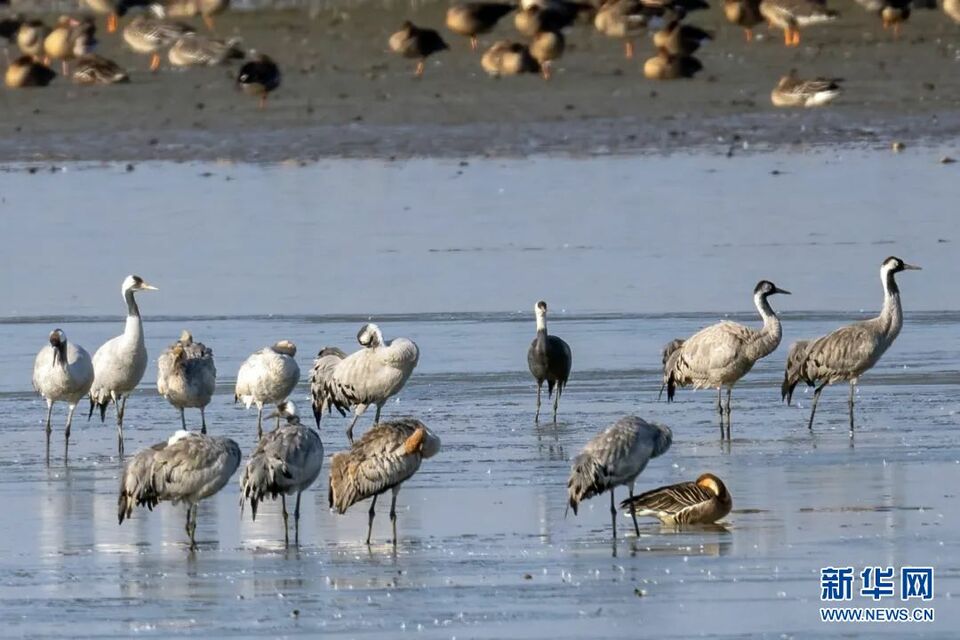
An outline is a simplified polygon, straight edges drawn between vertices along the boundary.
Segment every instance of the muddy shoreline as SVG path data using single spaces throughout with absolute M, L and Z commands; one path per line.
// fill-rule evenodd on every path
M 466 42 L 441 29 L 453 49 L 430 60 L 424 79 L 412 79 L 410 63 L 387 54 L 385 39 L 405 17 L 435 28 L 443 24 L 444 3 L 432 3 L 414 8 L 368 6 L 347 10 L 309 12 L 301 10 L 231 12 L 217 24 L 220 36 L 241 35 L 245 46 L 270 53 L 284 69 L 284 84 L 264 112 L 233 88 L 234 68 L 146 71 L 147 59 L 126 51 L 119 38 L 102 33 L 100 53 L 117 60 L 132 72 L 130 85 L 96 88 L 75 87 L 59 77 L 49 88 L 0 92 L 0 104 L 5 114 L 0 125 L 0 162 L 59 160 L 129 161 L 164 160 L 306 161 L 332 157 L 425 157 L 573 155 L 694 150 L 745 150 L 838 144 L 888 147 L 894 139 L 909 144 L 942 143 L 960 138 L 960 76 L 957 72 L 960 32 L 938 11 L 917 11 L 896 43 L 882 30 L 877 19 L 852 3 L 842 5 L 843 21 L 810 31 L 799 49 L 784 49 L 777 33 L 762 30 L 757 42 L 745 43 L 739 30 L 724 22 L 719 7 L 692 15 L 689 21 L 716 31 L 716 40 L 698 54 L 706 71 L 693 81 L 654 83 L 643 79 L 640 68 L 653 46 L 645 39 L 637 43 L 638 59 L 624 60 L 619 42 L 602 37 L 587 25 L 577 25 L 568 32 L 568 50 L 550 83 L 531 77 L 492 80 L 485 77 Z M 781 111 L 769 106 L 769 92 L 778 77 L 792 67 L 804 74 L 844 77 L 846 92 L 832 108 L 813 111 Z M 510 16 L 483 42 L 517 37 Z

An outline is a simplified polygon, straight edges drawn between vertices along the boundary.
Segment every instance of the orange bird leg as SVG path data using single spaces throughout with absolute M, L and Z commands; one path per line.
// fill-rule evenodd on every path
M 156 72 L 160 67 L 160 63 L 161 61 L 159 53 L 153 52 L 151 59 L 150 68 L 151 72 Z
M 107 29 L 108 33 L 112 33 L 116 32 L 118 25 L 118 16 L 116 13 L 112 13 L 108 16 L 107 23 Z
M 634 55 L 634 49 L 632 41 L 628 40 L 625 43 L 625 59 L 632 59 Z
M 545 62 L 542 66 L 542 75 L 544 79 L 549 81 L 551 78 L 551 70 L 549 62 Z
M 261 110 L 265 109 L 267 101 L 267 94 L 263 92 L 260 96 L 259 100 L 259 104 L 258 108 Z
M 474 35 L 470 37 L 470 41 L 471 49 L 475 52 L 478 48 L 478 39 L 476 35 Z
M 748 28 L 746 28 L 744 32 L 745 34 L 745 41 L 748 42 L 752 42 L 753 40 L 753 33 L 752 29 Z
M 784 29 L 784 43 L 786 47 L 790 47 L 792 44 L 792 33 L 790 28 Z
M 202 18 L 204 23 L 211 32 L 216 32 L 213 17 L 205 14 Z
M 418 77 L 422 76 L 424 72 L 425 68 L 425 64 L 423 59 L 418 61 L 416 68 L 415 75 Z

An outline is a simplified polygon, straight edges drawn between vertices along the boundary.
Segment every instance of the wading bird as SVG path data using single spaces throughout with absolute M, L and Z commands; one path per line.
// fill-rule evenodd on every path
M 134 52 L 146 55 L 151 55 L 150 70 L 155 73 L 159 68 L 161 61 L 159 50 L 171 45 L 184 35 L 194 31 L 192 27 L 179 23 L 142 16 L 136 17 L 124 27 L 122 34 L 125 42 Z
M 173 18 L 192 17 L 200 15 L 205 24 L 210 31 L 215 31 L 214 17 L 227 10 L 230 5 L 230 0 L 163 0 L 159 2 L 153 2 L 150 6 L 151 12 L 161 18 Z
M 716 476 L 710 473 L 704 473 L 694 482 L 685 482 L 658 488 L 623 501 L 620 506 L 634 516 L 651 516 L 657 518 L 663 525 L 712 524 L 726 516 L 732 510 L 732 499 L 723 482 Z
M 55 72 L 47 66 L 34 60 L 30 55 L 23 55 L 10 62 L 4 76 L 5 85 L 9 88 L 42 87 L 48 86 L 56 76 Z
M 745 40 L 750 43 L 753 39 L 753 28 L 764 21 L 760 11 L 760 0 L 724 0 L 724 5 L 723 10 L 727 21 L 744 29 Z
M 815 387 L 808 427 L 811 431 L 821 391 L 828 385 L 844 381 L 850 384 L 848 400 L 850 435 L 854 433 L 854 399 L 855 389 L 860 377 L 877 363 L 899 334 L 903 321 L 900 292 L 894 275 L 905 270 L 920 270 L 920 267 L 908 264 L 899 258 L 891 256 L 882 262 L 880 274 L 884 290 L 884 304 L 878 317 L 842 327 L 825 336 L 813 340 L 796 342 L 790 347 L 784 378 L 781 389 L 783 399 L 790 405 L 794 389 L 800 381 Z
M 168 59 L 171 65 L 182 67 L 193 66 L 216 66 L 225 64 L 233 60 L 242 60 L 246 54 L 239 46 L 241 42 L 239 38 L 232 38 L 225 41 L 192 33 L 184 35 L 173 44 L 168 51 Z
M 448 29 L 461 36 L 469 37 L 472 51 L 478 48 L 478 36 L 490 32 L 504 16 L 517 8 L 515 4 L 496 2 L 469 2 L 461 4 L 455 4 L 447 10 L 445 21 Z
M 265 434 L 250 457 L 240 479 L 241 497 L 241 512 L 246 501 L 250 502 L 252 517 L 256 521 L 258 505 L 267 497 L 274 499 L 281 497 L 285 544 L 289 544 L 288 519 L 285 496 L 297 494 L 294 512 L 295 526 L 295 544 L 299 544 L 299 525 L 301 494 L 312 485 L 320 474 L 324 455 L 324 449 L 318 432 L 301 424 L 295 405 L 289 400 L 278 406 L 277 412 L 269 417 L 284 416 L 287 423 Z
M 718 388 L 718 411 L 720 415 L 721 438 L 724 434 L 724 413 L 726 413 L 726 438 L 730 438 L 731 397 L 733 386 L 750 371 L 757 361 L 773 352 L 780 344 L 782 333 L 780 320 L 770 306 L 768 297 L 775 294 L 790 294 L 767 280 L 758 282 L 754 290 L 754 303 L 763 320 L 763 328 L 757 330 L 738 323 L 723 321 L 705 328 L 684 341 L 670 355 L 665 365 L 663 382 L 667 389 L 668 401 L 672 401 L 677 387 Z M 721 401 L 721 393 L 725 386 L 727 390 L 726 408 Z
M 653 80 L 669 80 L 689 78 L 693 78 L 695 74 L 702 70 L 702 63 L 696 58 L 692 56 L 672 54 L 664 48 L 659 48 L 657 55 L 647 59 L 644 64 L 643 71 L 645 78 Z
M 189 537 L 191 551 L 197 548 L 195 536 L 198 503 L 220 491 L 236 471 L 241 461 L 241 452 L 237 443 L 228 438 L 208 436 L 179 430 L 170 439 L 138 452 L 125 467 L 122 475 L 118 500 L 118 520 L 120 524 L 132 515 L 133 506 L 145 506 L 151 511 L 159 502 L 186 503 L 186 532 Z
M 262 423 L 263 405 L 268 404 L 278 405 L 286 400 L 300 380 L 300 369 L 295 359 L 297 350 L 295 345 L 287 340 L 281 340 L 273 345 L 262 349 L 249 356 L 239 369 L 235 389 L 235 401 L 242 401 L 248 410 L 254 404 L 258 409 L 258 417 L 257 424 L 258 440 L 263 436 Z M 278 413 L 276 422 L 279 426 L 280 420 Z
M 35 359 L 32 380 L 34 389 L 45 399 L 48 407 L 46 421 L 46 458 L 49 463 L 52 412 L 55 402 L 62 401 L 68 403 L 68 411 L 65 432 L 65 458 L 68 451 L 72 420 L 77 404 L 89 391 L 94 380 L 94 369 L 89 353 L 82 347 L 68 340 L 62 329 L 56 329 L 49 334 L 49 344 L 44 346 L 38 353 Z
M 206 433 L 205 408 L 210 402 L 214 392 L 216 383 L 216 370 L 212 351 L 202 343 L 194 342 L 190 331 L 183 330 L 179 339 L 164 351 L 158 359 L 157 390 L 168 402 L 179 410 L 183 430 L 187 430 L 184 413 L 184 408 L 196 408 L 200 410 L 202 422 L 201 433 Z
M 572 353 L 568 344 L 560 338 L 547 333 L 547 303 L 541 300 L 537 302 L 534 309 L 536 320 L 537 333 L 528 350 L 527 357 L 528 368 L 537 382 L 537 403 L 535 421 L 539 421 L 542 387 L 544 380 L 548 385 L 548 398 L 552 396 L 555 386 L 556 392 L 553 404 L 553 421 L 556 422 L 559 400 L 566 385 L 572 368 Z
M 800 28 L 824 23 L 836 20 L 838 16 L 837 12 L 826 8 L 824 2 L 817 0 L 762 0 L 759 7 L 762 16 L 771 26 L 781 29 L 784 33 L 784 42 L 787 47 L 795 47 L 800 45 Z
M 423 75 L 425 68 L 425 61 L 431 55 L 449 49 L 448 45 L 436 31 L 432 29 L 418 27 L 409 21 L 405 21 L 400 30 L 391 35 L 388 42 L 389 48 L 395 53 L 405 58 L 418 60 L 414 75 L 419 76 Z
M 382 408 L 389 398 L 400 392 L 419 361 L 419 349 L 415 343 L 404 337 L 385 342 L 381 331 L 377 325 L 371 323 L 363 326 L 357 334 L 357 339 L 363 348 L 348 356 L 335 347 L 328 347 L 321 350 L 315 360 L 310 379 L 313 412 L 318 428 L 323 413 L 335 408 L 345 417 L 347 410 L 353 409 L 355 415 L 346 430 L 347 438 L 352 444 L 354 424 L 370 405 L 376 405 L 374 424 L 379 423 Z
M 122 293 L 128 310 L 123 334 L 109 340 L 97 349 L 93 357 L 95 377 L 90 393 L 90 411 L 88 421 L 95 409 L 99 410 L 101 422 L 105 421 L 106 409 L 112 401 L 116 410 L 119 454 L 123 455 L 123 424 L 126 400 L 140 382 L 147 367 L 147 353 L 144 342 L 142 319 L 135 297 L 136 292 L 158 290 L 154 286 L 147 284 L 139 275 L 128 275 L 122 283 Z
M 414 475 L 419 468 L 422 460 L 434 456 L 440 449 L 440 439 L 419 420 L 409 418 L 378 424 L 369 430 L 347 451 L 335 454 L 332 459 L 329 482 L 329 505 L 340 514 L 345 513 L 350 506 L 371 497 L 366 544 L 370 544 L 377 496 L 392 489 L 390 516 L 393 534 L 393 545 L 397 545 L 396 510 L 396 500 L 401 484 Z
M 495 78 L 518 75 L 526 73 L 541 73 L 541 67 L 525 45 L 508 41 L 497 41 L 481 56 L 481 66 L 488 75 Z
M 777 85 L 771 92 L 771 103 L 777 107 L 813 107 L 822 106 L 832 101 L 841 94 L 840 80 L 820 78 L 809 80 L 801 80 L 794 69 L 788 75 L 781 77 Z
M 650 459 L 658 457 L 668 450 L 672 442 L 672 432 L 668 427 L 654 423 L 649 423 L 638 417 L 626 416 L 590 440 L 579 455 L 574 458 L 568 483 L 568 504 L 576 516 L 580 502 L 610 491 L 610 508 L 614 541 L 616 541 L 616 504 L 614 494 L 615 487 L 625 485 L 629 487 L 629 494 L 632 499 L 635 479 L 646 467 Z M 633 521 L 636 533 L 639 537 L 639 527 L 634 514 Z
M 713 39 L 713 33 L 692 25 L 682 24 L 679 18 L 674 18 L 667 23 L 664 28 L 653 34 L 653 42 L 655 47 L 664 49 L 671 55 L 689 56 L 698 50 L 703 43 Z
M 540 31 L 532 38 L 529 48 L 530 54 L 538 63 L 541 69 L 542 74 L 545 80 L 549 80 L 552 76 L 552 66 L 554 61 L 558 59 L 563 55 L 565 48 L 565 39 L 562 33 L 558 31 Z
M 250 61 L 241 66 L 237 78 L 237 86 L 248 95 L 258 97 L 259 101 L 258 105 L 260 109 L 264 109 L 267 102 L 268 95 L 280 87 L 281 79 L 281 72 L 275 62 L 265 54 L 252 52 Z

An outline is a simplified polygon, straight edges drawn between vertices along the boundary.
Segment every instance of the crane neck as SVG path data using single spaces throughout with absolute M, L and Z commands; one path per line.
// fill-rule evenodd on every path
M 770 305 L 768 300 L 768 296 L 761 293 L 756 293 L 754 299 L 755 305 L 763 320 L 763 326 L 762 333 L 766 336 L 773 338 L 778 344 L 782 336 L 782 329 L 780 320 Z
M 547 333 L 547 329 L 546 314 L 538 314 L 536 317 L 536 323 L 537 333 L 542 332 L 545 334 Z
M 124 292 L 124 298 L 127 305 L 127 315 L 124 333 L 125 336 L 139 342 L 143 342 L 142 323 L 139 308 L 136 302 L 134 292 L 131 288 Z
M 895 280 L 895 273 L 891 270 L 887 270 L 883 272 L 884 299 L 883 307 L 879 316 L 885 331 L 888 336 L 895 337 L 899 332 L 903 322 L 900 294 L 899 289 Z

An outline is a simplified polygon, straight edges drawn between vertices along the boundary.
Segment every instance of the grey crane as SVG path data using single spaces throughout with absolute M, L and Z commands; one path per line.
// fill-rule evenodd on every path
M 183 503 L 187 506 L 185 531 L 189 537 L 191 551 L 197 548 L 195 536 L 198 503 L 220 491 L 236 471 L 241 461 L 241 451 L 236 442 L 224 437 L 214 437 L 178 429 L 168 440 L 139 451 L 125 466 L 121 479 L 118 501 L 118 524 L 131 517 L 134 506 L 145 506 L 151 511 L 159 502 Z
M 73 416 L 78 402 L 89 392 L 94 380 L 94 370 L 90 355 L 83 347 L 67 340 L 65 333 L 59 327 L 49 334 L 49 343 L 40 349 L 35 359 L 32 378 L 33 387 L 47 402 L 46 430 L 46 459 L 49 464 L 52 410 L 55 402 L 62 401 L 68 403 L 68 412 L 65 431 L 65 459 L 67 454 Z
M 850 435 L 854 433 L 854 400 L 855 388 L 861 376 L 875 365 L 898 336 L 903 322 L 900 292 L 894 275 L 906 270 L 920 270 L 920 267 L 908 264 L 898 257 L 890 256 L 883 261 L 880 272 L 884 291 L 884 303 L 879 316 L 842 327 L 825 336 L 812 340 L 799 341 L 793 344 L 790 349 L 781 390 L 783 399 L 790 405 L 794 389 L 800 381 L 815 387 L 808 427 L 812 431 L 814 418 L 821 393 L 826 386 L 841 381 L 849 382 L 850 387 L 848 400 Z
M 124 448 L 123 435 L 123 423 L 126 400 L 142 379 L 147 365 L 147 353 L 144 342 L 142 319 L 135 297 L 136 292 L 158 290 L 154 286 L 147 284 L 139 275 L 128 275 L 122 283 L 122 293 L 128 310 L 123 334 L 107 341 L 94 353 L 93 360 L 95 376 L 90 392 L 91 406 L 88 421 L 95 409 L 99 409 L 101 421 L 105 420 L 106 408 L 113 401 L 117 413 L 118 451 L 121 456 Z
M 559 401 L 570 375 L 572 364 L 572 353 L 568 344 L 563 339 L 547 333 L 547 303 L 542 300 L 537 302 L 534 308 L 536 320 L 537 333 L 528 350 L 527 357 L 528 367 L 537 383 L 537 404 L 535 421 L 539 421 L 542 387 L 544 380 L 548 385 L 548 398 L 551 397 L 556 385 L 556 395 L 553 402 L 553 421 L 556 422 Z
M 433 456 L 440 450 L 440 439 L 418 420 L 408 418 L 390 422 L 379 423 L 365 433 L 349 450 L 335 454 L 332 459 L 329 482 L 329 506 L 342 515 L 351 506 L 367 498 L 373 498 L 370 506 L 366 544 L 370 544 L 377 497 L 388 490 L 392 490 L 390 517 L 393 533 L 393 545 L 397 545 L 396 510 L 396 500 L 401 484 L 414 475 L 419 468 L 422 460 Z
M 216 368 L 214 363 L 213 352 L 202 343 L 194 342 L 192 334 L 188 330 L 183 330 L 179 339 L 164 351 L 158 359 L 157 390 L 168 402 L 179 410 L 183 430 L 187 429 L 184 413 L 184 408 L 199 408 L 202 422 L 201 433 L 206 433 L 205 408 L 210 402 L 216 386 Z
M 697 389 L 706 388 L 718 388 L 718 410 L 720 417 L 721 438 L 724 438 L 724 414 L 726 414 L 726 439 L 730 438 L 731 397 L 733 386 L 750 371 L 757 361 L 773 352 L 779 345 L 782 335 L 781 322 L 769 304 L 768 297 L 774 294 L 790 294 L 767 280 L 762 280 L 755 287 L 753 297 L 755 305 L 763 320 L 762 328 L 757 330 L 738 323 L 725 321 L 706 327 L 684 341 L 674 340 L 664 348 L 665 358 L 663 384 L 667 389 L 668 401 L 672 401 L 677 387 L 692 386 Z M 727 390 L 726 408 L 722 405 L 721 396 L 724 386 Z
M 627 416 L 620 419 L 610 427 L 590 440 L 579 455 L 574 458 L 568 483 L 568 505 L 576 516 L 580 502 L 606 492 L 610 491 L 610 507 L 614 543 L 616 539 L 616 504 L 614 494 L 615 487 L 626 484 L 629 488 L 629 496 L 633 497 L 634 483 L 637 477 L 645 468 L 650 460 L 663 454 L 669 449 L 672 442 L 672 432 L 668 426 L 646 421 L 636 416 Z M 633 519 L 635 531 L 639 537 L 639 527 L 635 515 Z
M 324 451 L 319 432 L 302 425 L 293 402 L 287 401 L 279 405 L 276 414 L 286 418 L 286 423 L 265 434 L 250 457 L 240 478 L 241 498 L 241 512 L 246 501 L 250 502 L 252 517 L 255 521 L 259 503 L 266 497 L 281 498 L 285 535 L 285 544 L 289 545 L 288 518 L 285 496 L 296 494 L 296 502 L 294 511 L 295 527 L 295 544 L 299 544 L 299 526 L 301 494 L 313 484 L 319 475 L 323 464 Z
M 370 405 L 376 405 L 374 424 L 379 423 L 383 405 L 403 388 L 419 361 L 419 349 L 413 341 L 401 337 L 386 342 L 377 324 L 370 323 L 363 326 L 356 337 L 363 348 L 347 356 L 340 349 L 329 347 L 322 349 L 315 360 L 310 379 L 313 411 L 318 428 L 323 414 L 335 408 L 344 416 L 349 408 L 354 410 L 354 416 L 346 431 L 349 441 L 353 443 L 353 429 L 357 421 Z
M 728 490 L 720 478 L 711 473 L 704 473 L 693 482 L 685 482 L 658 488 L 623 501 L 620 507 L 627 509 L 632 516 L 654 516 L 665 525 L 679 526 L 693 524 L 712 524 L 727 515 L 732 510 L 732 499 Z
M 249 356 L 239 369 L 235 390 L 235 401 L 242 401 L 248 410 L 254 403 L 258 409 L 257 429 L 258 439 L 262 437 L 262 423 L 263 405 L 268 404 L 280 405 L 292 393 L 300 378 L 300 369 L 295 359 L 297 350 L 295 344 L 287 340 L 281 340 L 273 345 L 262 349 Z M 278 414 L 277 425 L 281 421 Z

